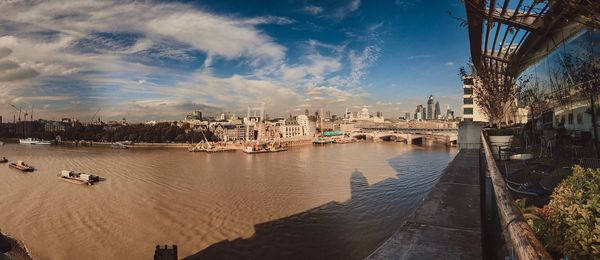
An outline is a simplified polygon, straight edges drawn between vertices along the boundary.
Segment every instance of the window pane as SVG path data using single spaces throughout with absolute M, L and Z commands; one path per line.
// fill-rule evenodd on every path
M 464 98 L 464 104 L 473 104 L 473 98 Z
M 473 113 L 473 108 L 464 108 L 463 114 L 468 115 L 472 115 Z
M 464 88 L 464 94 L 467 95 L 472 95 L 473 93 L 473 89 L 471 88 Z

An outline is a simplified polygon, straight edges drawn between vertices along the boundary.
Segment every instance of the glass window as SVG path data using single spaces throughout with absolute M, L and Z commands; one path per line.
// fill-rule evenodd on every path
M 464 108 L 463 114 L 468 115 L 472 115 L 473 113 L 473 108 Z
M 583 123 L 583 113 L 578 113 L 577 116 L 577 124 L 582 125 Z
M 469 79 L 464 79 L 464 84 L 467 85 L 473 85 L 474 83 L 474 82 L 472 78 L 467 78 Z
M 464 98 L 464 104 L 473 104 L 473 98 Z
M 467 95 L 472 95 L 473 93 L 473 89 L 471 88 L 464 88 L 464 94 Z
M 568 124 L 574 124 L 574 117 L 573 113 L 569 113 L 568 116 Z

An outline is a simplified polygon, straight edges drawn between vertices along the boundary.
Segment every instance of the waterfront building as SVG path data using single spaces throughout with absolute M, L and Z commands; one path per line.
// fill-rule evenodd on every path
M 463 77 L 463 103 L 462 108 L 463 112 L 462 121 L 487 122 L 489 120 L 483 114 L 480 108 L 476 102 L 476 97 L 473 89 L 475 84 L 481 84 L 481 81 L 476 79 L 476 77 L 471 76 L 469 77 Z
M 410 116 L 410 112 L 406 112 L 405 115 L 405 119 L 406 121 L 410 121 L 411 117 Z
M 44 131 L 47 132 L 63 132 L 69 130 L 71 125 L 67 123 L 55 121 L 49 121 L 44 124 Z
M 303 135 L 307 136 L 311 136 L 315 134 L 316 132 L 316 126 L 315 122 L 311 122 L 308 117 L 309 116 L 303 115 L 297 115 L 296 120 L 297 124 L 301 127 Z

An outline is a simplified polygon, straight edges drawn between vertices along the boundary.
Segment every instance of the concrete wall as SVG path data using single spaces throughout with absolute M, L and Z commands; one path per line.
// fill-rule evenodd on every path
M 481 132 L 481 125 L 473 122 L 464 121 L 459 124 L 458 137 L 458 141 L 457 141 L 459 149 L 481 149 L 481 138 L 480 140 Z

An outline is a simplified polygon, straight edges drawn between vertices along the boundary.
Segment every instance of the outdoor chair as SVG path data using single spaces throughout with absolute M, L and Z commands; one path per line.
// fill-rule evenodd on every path
M 579 161 L 578 165 L 579 165 L 584 168 L 599 169 L 600 167 L 600 159 L 594 158 L 581 158 Z

